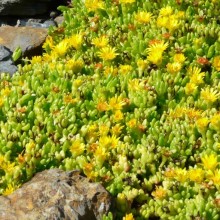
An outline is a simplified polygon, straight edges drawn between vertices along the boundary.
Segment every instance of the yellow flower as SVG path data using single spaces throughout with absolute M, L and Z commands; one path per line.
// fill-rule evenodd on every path
M 101 136 L 99 140 L 99 146 L 107 149 L 111 148 L 109 149 L 115 148 L 117 147 L 119 140 L 119 138 L 118 138 L 114 135 L 110 136 Z
M 151 13 L 142 11 L 140 12 L 138 12 L 135 16 L 135 20 L 140 23 L 146 24 L 150 22 L 152 15 Z
M 178 20 L 175 15 L 173 15 L 169 17 L 169 20 L 167 24 L 166 23 L 166 28 L 171 32 L 172 32 L 178 28 L 180 24 Z
M 89 12 L 98 10 L 99 9 L 104 9 L 104 2 L 101 0 L 86 0 L 85 2 L 85 6 Z
M 220 93 L 217 91 L 213 89 L 215 88 L 205 87 L 207 88 L 203 88 L 201 91 L 200 97 L 206 102 L 209 103 L 214 103 L 219 97 Z
M 162 63 L 162 52 L 159 51 L 155 52 L 157 51 L 149 53 L 148 58 L 147 56 L 147 60 L 153 63 L 154 64 L 158 65 Z
M 201 110 L 198 110 L 194 108 L 187 108 L 189 109 L 185 109 L 185 113 L 190 119 L 194 119 L 193 120 L 198 118 L 201 117 Z
M 117 124 L 113 126 L 111 130 L 112 135 L 119 136 L 121 133 L 124 126 L 119 125 L 121 124 Z
M 117 121 L 115 122 L 122 120 L 124 116 L 123 117 L 123 113 L 119 110 L 116 110 L 116 111 L 113 116 L 114 121 Z
M 208 176 L 208 179 L 212 180 L 215 185 L 220 185 L 220 169 L 216 169 L 216 171 L 215 169 L 213 173 L 213 171 L 209 172 L 208 173 L 207 178 Z
M 69 38 L 67 40 L 69 44 L 69 46 L 71 46 L 75 48 L 76 50 L 80 48 L 83 42 L 83 35 L 81 34 L 75 34 L 73 35 Z
M 185 108 L 180 107 L 176 107 L 174 110 L 170 110 L 170 114 L 169 112 L 170 117 L 175 118 L 179 118 L 183 117 L 184 114 L 185 116 Z
M 120 96 L 116 96 L 111 98 L 110 99 L 108 105 L 109 106 L 109 110 L 115 111 L 116 110 L 121 110 L 123 106 L 124 105 L 126 104 L 122 99 Z
M 205 131 L 209 123 L 209 119 L 205 117 L 203 118 L 201 118 L 196 121 L 196 125 L 199 131 L 201 132 Z
M 118 69 L 113 67 L 114 66 L 106 66 L 104 69 L 104 75 L 107 75 L 105 76 L 110 75 L 115 75 L 113 76 L 117 75 L 118 71 Z
M 172 74 L 178 73 L 181 69 L 182 68 L 182 64 L 178 62 L 173 62 L 175 63 L 168 63 L 166 67 L 167 67 L 167 71 Z
M 76 98 L 72 98 L 72 96 L 70 95 L 65 95 L 63 99 L 64 103 L 69 104 L 70 103 L 74 104 L 77 103 L 78 100 Z
M 188 177 L 188 173 L 185 168 L 183 169 L 179 168 L 175 170 L 176 177 L 175 175 L 176 180 L 177 180 L 182 183 L 186 182 L 186 181 Z
M 107 46 L 109 42 L 108 38 L 104 35 L 103 36 L 95 38 L 92 40 L 92 44 L 99 48 L 106 47 Z
M 123 4 L 127 4 L 134 3 L 136 1 L 134 0 L 120 0 L 120 3 Z
M 13 163 L 15 162 L 11 163 L 8 161 L 4 161 L 4 163 L 0 164 L 0 168 L 2 169 L 7 173 L 13 173 L 13 172 L 15 168 L 15 163 Z
M 37 64 L 41 64 L 42 62 L 42 56 L 33 56 L 31 60 L 31 63 L 32 65 Z
M 131 128 L 132 128 L 136 127 L 137 123 L 137 121 L 134 117 L 134 119 L 132 119 L 127 122 L 127 126 Z
M 159 65 L 162 61 L 162 55 L 164 51 L 168 47 L 168 43 L 164 43 L 164 41 L 159 41 L 161 42 L 158 42 L 151 44 L 149 48 L 147 49 L 148 55 L 147 60 L 148 60 L 154 64 Z
M 79 60 L 71 59 L 67 61 L 65 67 L 67 71 L 70 70 L 71 70 L 75 73 L 77 73 L 81 71 L 83 67 L 84 64 L 82 60 Z
M 7 187 L 2 194 L 3 196 L 7 196 L 11 194 L 17 189 L 19 188 L 19 186 L 15 186 L 12 182 L 12 185 L 11 183 L 7 185 Z
M 130 71 L 131 73 L 132 67 L 131 65 L 120 65 L 119 68 L 119 72 L 124 75 L 128 74 Z
M 204 72 L 200 72 L 201 70 L 201 69 L 197 67 L 194 67 L 189 70 L 190 76 L 190 82 L 195 84 L 198 85 L 203 83 L 204 82 L 203 79 L 205 75 L 205 74 Z
M 107 47 L 100 48 L 102 49 L 97 53 L 99 57 L 105 61 L 113 60 L 118 54 L 116 53 L 116 49 L 109 46 L 105 46 Z
M 190 169 L 188 172 L 188 176 L 190 180 L 195 182 L 200 183 L 203 181 L 205 175 L 205 171 L 203 169 L 199 168 L 194 168 L 196 169 Z
M 167 190 L 165 189 L 161 186 L 157 187 L 159 186 L 156 186 L 156 190 L 152 192 L 152 196 L 156 199 L 161 199 L 165 198 L 167 194 Z
M 6 88 L 1 90 L 1 95 L 4 97 L 9 95 L 11 91 L 7 86 Z
M 157 25 L 160 27 L 167 27 L 168 21 L 169 23 L 169 18 L 168 17 L 164 17 L 160 16 L 157 18 Z
M 220 114 L 218 113 L 214 115 L 213 116 L 210 121 L 213 128 L 217 130 L 220 130 Z
M 106 159 L 107 156 L 106 149 L 102 147 L 98 146 L 94 154 L 95 159 L 98 166 L 101 167 Z
M 168 16 L 172 14 L 173 12 L 173 10 L 171 6 L 167 6 L 162 8 L 161 7 L 159 14 L 161 16 Z
M 213 65 L 216 70 L 219 71 L 220 71 L 220 56 L 215 56 L 217 57 L 214 57 L 213 61 Z
M 103 111 L 107 111 L 108 110 L 108 106 L 107 102 L 101 101 L 99 101 L 97 105 L 97 110 L 101 112 Z
M 66 40 L 62 40 L 61 42 L 57 44 L 54 48 L 54 52 L 59 56 L 64 56 L 66 53 L 68 49 L 68 41 Z
M 174 58 L 174 62 L 184 63 L 186 59 L 187 58 L 183 55 L 185 54 L 180 53 L 176 53 L 178 54 L 175 54 L 173 60 Z
M 128 214 L 125 214 L 127 215 L 123 217 L 123 220 L 135 220 L 132 213 Z
M 165 44 L 164 41 L 160 41 L 158 42 L 152 43 L 148 49 L 146 50 L 149 52 L 158 52 L 156 51 L 162 52 L 166 50 L 168 46 L 168 45 L 167 41 Z
M 133 91 L 131 90 L 137 91 L 141 89 L 141 87 L 139 79 L 135 78 L 136 79 L 129 80 L 128 87 L 130 92 L 130 90 Z
M 105 125 L 107 124 L 102 124 L 100 125 L 99 126 L 99 135 L 102 136 L 107 135 L 109 131 L 109 126 Z
M 43 49 L 47 50 L 48 49 L 52 49 L 54 46 L 53 38 L 51 36 L 47 36 L 47 37 L 42 47 Z
M 203 165 L 206 170 L 214 170 L 218 164 L 217 157 L 217 155 L 213 154 L 209 154 L 211 155 L 205 155 L 201 158 Z
M 83 153 L 85 149 L 85 144 L 81 141 L 83 140 L 78 139 L 74 139 L 76 140 L 73 140 L 71 147 L 70 145 L 70 150 L 72 154 L 73 157 L 75 158 Z

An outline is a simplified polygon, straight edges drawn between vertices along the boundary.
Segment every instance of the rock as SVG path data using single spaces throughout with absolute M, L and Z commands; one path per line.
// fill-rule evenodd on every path
M 8 73 L 12 76 L 17 70 L 18 69 L 17 66 L 16 67 L 11 59 L 10 59 L 6 61 L 0 61 L 0 73 Z
M 14 64 L 11 58 L 12 53 L 9 49 L 2 45 L 0 45 L 0 73 L 4 72 L 6 73 L 10 73 L 10 75 L 11 75 L 17 71 L 17 67 Z
M 98 183 L 93 183 L 76 171 L 65 172 L 58 169 L 53 169 L 49 170 L 46 170 L 33 176 L 32 180 L 26 183 L 19 189 L 10 195 L 5 197 L 0 195 L 0 220 L 50 220 L 54 219 L 65 220 L 101 220 L 103 215 L 108 213 L 111 210 L 112 200 L 109 193 Z
M 64 21 L 64 17 L 62 16 L 58 16 L 53 20 L 55 21 L 57 26 L 61 25 Z
M 11 50 L 12 52 L 19 46 L 21 47 L 23 54 L 23 56 L 27 56 L 29 57 L 33 55 L 36 55 L 41 54 L 42 49 L 42 45 L 44 42 L 46 38 L 47 34 L 47 29 L 43 28 L 25 27 L 19 27 L 4 26 L 0 27 L 0 44 L 5 46 Z
M 9 49 L 2 45 L 0 45 L 0 61 L 7 60 L 11 55 L 11 51 Z

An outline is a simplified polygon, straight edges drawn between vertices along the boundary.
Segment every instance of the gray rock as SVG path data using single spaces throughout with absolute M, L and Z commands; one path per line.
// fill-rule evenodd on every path
M 17 65 L 16 67 L 11 59 L 9 59 L 5 61 L 0 61 L 0 74 L 3 73 L 8 73 L 12 76 L 17 70 Z
M 62 16 L 58 16 L 53 20 L 56 22 L 57 26 L 61 25 L 64 21 L 64 17 Z
M 78 171 L 65 172 L 58 169 L 53 169 L 49 170 L 46 170 L 34 176 L 32 180 L 26 183 L 19 189 L 10 195 L 5 197 L 1 196 L 0 199 L 0 220 L 48 220 L 52 219 L 67 220 L 101 220 L 103 215 L 111 210 L 112 203 L 112 199 L 110 195 L 100 184 L 91 182 L 86 178 L 80 175 Z
M 0 61 L 3 61 L 8 59 L 12 53 L 9 49 L 2 45 L 0 45 Z

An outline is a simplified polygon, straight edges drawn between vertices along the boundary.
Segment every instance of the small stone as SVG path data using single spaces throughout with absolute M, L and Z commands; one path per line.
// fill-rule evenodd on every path
M 2 61 L 8 59 L 8 56 L 9 58 L 12 53 L 9 49 L 2 45 L 0 45 L 0 61 Z
M 3 73 L 10 73 L 8 74 L 13 75 L 17 70 L 17 66 L 14 65 L 12 60 L 10 59 L 6 61 L 0 61 L 0 74 Z

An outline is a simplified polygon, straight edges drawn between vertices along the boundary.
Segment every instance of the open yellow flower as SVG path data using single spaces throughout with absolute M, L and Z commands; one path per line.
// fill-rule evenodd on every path
M 69 38 L 68 39 L 69 46 L 71 46 L 75 48 L 75 49 L 79 49 L 81 46 L 83 42 L 83 34 L 79 34 L 81 33 L 77 34 L 74 34 Z
M 107 47 L 100 48 L 102 49 L 97 53 L 99 57 L 105 61 L 109 61 L 114 59 L 118 54 L 116 53 L 116 49 L 109 46 L 105 46 Z
M 161 64 L 162 60 L 162 58 L 163 52 L 167 49 L 168 45 L 168 42 L 164 43 L 164 41 L 158 41 L 160 42 L 156 42 L 152 44 L 151 44 L 147 50 L 148 54 L 147 60 L 148 60 L 154 64 L 158 65 Z
M 67 53 L 68 47 L 69 47 L 68 42 L 67 40 L 64 40 L 59 43 L 54 47 L 54 51 L 57 55 L 62 57 L 63 56 Z
M 146 24 L 150 22 L 152 15 L 151 13 L 143 11 L 139 12 L 135 15 L 135 20 L 140 23 Z
M 156 185 L 156 190 L 152 192 L 152 196 L 156 199 L 160 199 L 158 200 L 165 198 L 167 194 L 167 190 L 165 189 L 161 186 L 157 187 Z
M 195 71 L 190 77 L 190 82 L 195 84 L 198 85 L 202 84 L 204 82 L 203 79 L 205 75 L 205 73 L 203 72 Z M 200 69 L 196 67 L 195 67 L 194 69 Z
M 166 67 L 167 67 L 167 71 L 172 74 L 178 73 L 181 69 L 182 68 L 182 64 L 178 62 L 173 62 L 175 63 L 168 63 Z
M 162 8 L 161 7 L 159 14 L 161 16 L 168 16 L 172 14 L 173 12 L 173 8 L 171 6 L 167 6 Z
M 89 12 L 98 10 L 99 9 L 104 9 L 104 2 L 101 0 L 86 0 L 85 2 L 85 6 Z
M 106 47 L 108 45 L 109 41 L 107 37 L 103 35 L 104 36 L 94 38 L 92 41 L 92 44 L 99 48 Z
M 208 155 L 205 155 L 201 158 L 202 162 L 203 165 L 206 170 L 213 170 L 217 167 L 218 163 L 217 156 L 218 155 L 212 154 Z
M 180 53 L 176 53 L 178 54 L 175 54 L 173 60 L 174 58 L 174 62 L 183 63 L 185 62 L 186 58 L 184 55 L 185 54 Z
M 205 89 L 204 87 L 201 91 L 201 95 L 200 93 L 201 100 L 202 99 L 209 104 L 214 103 L 219 98 L 220 94 L 218 91 L 213 88 L 207 87 Z
M 122 97 L 118 96 L 117 96 L 110 98 L 108 105 L 109 106 L 109 110 L 115 111 L 117 110 L 121 110 L 126 103 L 123 101 Z
M 205 175 L 205 171 L 203 169 L 199 168 L 194 168 L 196 169 L 190 169 L 188 172 L 188 176 L 190 180 L 195 182 L 200 183 L 203 181 Z

